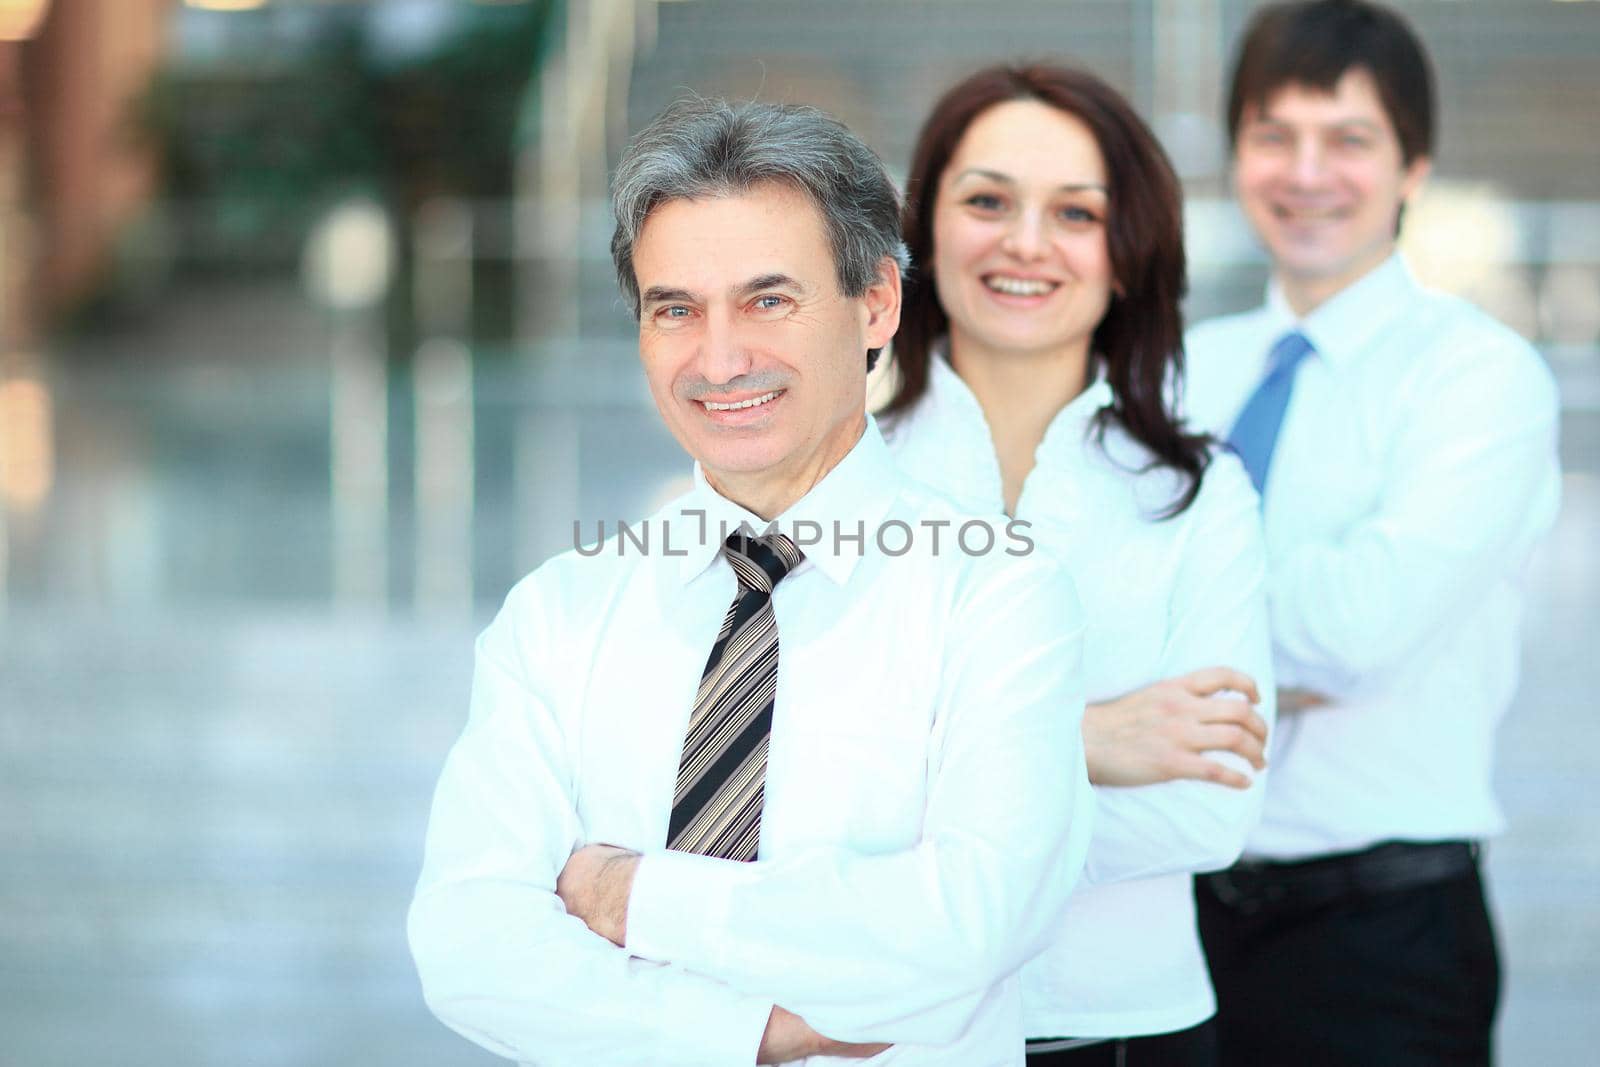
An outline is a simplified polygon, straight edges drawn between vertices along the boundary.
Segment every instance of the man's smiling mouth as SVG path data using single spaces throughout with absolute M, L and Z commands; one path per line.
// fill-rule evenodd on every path
M 785 391 L 780 389 L 743 401 L 725 403 L 707 400 L 698 401 L 709 411 L 729 411 L 747 409 L 763 405 L 779 397 Z

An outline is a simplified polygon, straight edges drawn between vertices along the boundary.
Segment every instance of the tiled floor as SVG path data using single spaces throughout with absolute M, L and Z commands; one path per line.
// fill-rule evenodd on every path
M 61 1064 L 438 1064 L 495 1062 L 434 1022 L 422 1005 L 405 947 L 403 926 L 433 779 L 462 714 L 470 669 L 471 627 L 411 625 L 266 612 L 177 616 L 129 612 L 106 616 L 12 612 L 0 657 L 0 965 L 0 1064 L 33 1067 Z

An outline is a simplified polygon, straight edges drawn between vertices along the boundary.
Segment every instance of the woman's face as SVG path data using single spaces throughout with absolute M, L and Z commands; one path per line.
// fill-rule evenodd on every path
M 1103 157 L 1089 128 L 1076 117 L 1037 100 L 1017 100 L 995 105 L 970 124 L 938 182 L 933 219 L 933 271 L 938 297 L 949 318 L 952 347 L 1032 354 L 1086 353 L 1093 331 L 1105 314 L 1115 285 L 1106 239 L 1107 177 Z

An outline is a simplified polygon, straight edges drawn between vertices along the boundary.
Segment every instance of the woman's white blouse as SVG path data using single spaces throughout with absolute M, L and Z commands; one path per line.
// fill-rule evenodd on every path
M 1015 517 L 1031 524 L 1026 535 L 1068 565 L 1088 619 L 1083 663 L 1090 703 L 1107 701 L 1158 681 L 1204 667 L 1227 665 L 1253 676 L 1264 699 L 1258 709 L 1271 722 L 1274 706 L 1265 582 L 1265 559 L 1257 496 L 1236 457 L 1221 451 L 1213 456 L 1194 504 L 1171 519 L 1155 517 L 1177 498 L 1183 483 L 1169 468 L 1150 468 L 1151 453 L 1113 422 L 1100 437 L 1093 416 L 1113 399 L 1103 380 L 1079 395 L 1049 426 L 1018 500 Z M 1188 780 L 1133 788 L 1096 787 L 1098 804 L 1085 884 L 1075 892 L 1052 946 L 1022 971 L 1027 1036 L 1140 1036 L 1198 1025 L 1216 1006 L 1197 933 L 1189 875 L 1230 865 L 1259 816 L 1264 783 L 1259 774 L 1248 791 Z M 916 407 L 884 425 L 892 451 L 903 470 L 980 515 L 1004 511 L 1001 474 L 987 420 L 977 398 L 944 359 L 934 356 L 928 391 Z M 1248 773 L 1248 764 L 1229 753 L 1212 756 Z

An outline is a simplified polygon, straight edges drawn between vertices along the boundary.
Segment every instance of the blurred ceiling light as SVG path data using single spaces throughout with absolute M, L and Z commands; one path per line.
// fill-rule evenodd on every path
M 391 281 L 395 256 L 394 240 L 387 214 L 379 203 L 367 197 L 356 197 L 337 205 L 316 224 L 307 242 L 302 267 L 302 278 L 310 294 L 323 305 L 340 310 L 354 311 L 375 306 L 385 298 Z
M 37 380 L 19 378 L 0 383 L 0 501 L 22 511 L 33 511 L 46 498 L 52 485 L 54 470 L 51 398 L 45 386 Z
M 186 6 L 199 9 L 219 11 L 244 11 L 251 10 L 264 6 L 268 0 L 183 0 Z
M 0 0 L 0 41 L 18 41 L 25 40 L 33 36 L 49 6 L 50 0 Z

